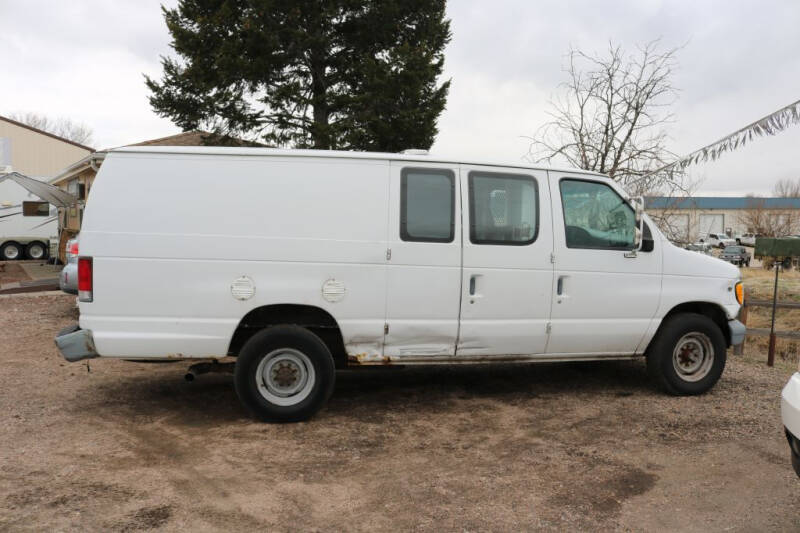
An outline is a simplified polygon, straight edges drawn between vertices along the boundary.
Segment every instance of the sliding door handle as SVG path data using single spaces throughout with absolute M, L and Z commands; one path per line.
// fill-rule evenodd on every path
M 563 282 L 564 278 L 563 276 L 559 276 L 557 280 L 557 295 L 561 296 L 563 293 Z
M 470 277 L 469 286 L 469 293 L 470 297 L 475 295 L 476 285 L 476 277 L 477 276 L 473 275 Z

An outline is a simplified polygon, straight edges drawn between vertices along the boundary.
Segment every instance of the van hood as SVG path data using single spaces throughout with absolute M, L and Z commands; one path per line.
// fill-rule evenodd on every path
M 741 279 L 740 270 L 732 264 L 715 257 L 677 247 L 668 241 L 664 241 L 665 245 L 664 264 L 664 274 L 709 277 L 729 279 Z

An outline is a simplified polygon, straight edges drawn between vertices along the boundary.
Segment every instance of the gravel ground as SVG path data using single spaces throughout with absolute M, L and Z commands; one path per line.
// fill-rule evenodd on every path
M 76 319 L 73 296 L 54 294 L 0 297 L 0 530 L 278 530 L 594 530 L 797 531 L 800 527 L 800 482 L 792 471 L 780 421 L 779 392 L 790 371 L 732 357 L 719 385 L 704 397 L 672 398 L 651 389 L 641 361 L 513 366 L 386 369 L 341 372 L 330 405 L 309 423 L 270 426 L 252 421 L 238 404 L 229 375 L 204 375 L 189 384 L 182 379 L 187 363 L 151 365 L 105 360 L 68 364 L 59 357 L 52 343 L 53 332 Z

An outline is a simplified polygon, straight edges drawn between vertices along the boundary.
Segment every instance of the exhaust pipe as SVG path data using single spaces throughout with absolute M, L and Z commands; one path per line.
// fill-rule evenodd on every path
M 216 360 L 209 362 L 199 362 L 191 365 L 184 376 L 184 379 L 188 382 L 193 382 L 198 375 L 209 373 L 233 373 L 235 363 L 232 362 L 228 363 L 221 363 Z

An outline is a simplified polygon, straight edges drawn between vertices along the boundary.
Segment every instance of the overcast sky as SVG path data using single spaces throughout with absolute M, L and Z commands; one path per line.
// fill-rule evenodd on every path
M 602 51 L 609 39 L 628 48 L 660 36 L 665 46 L 687 45 L 677 55 L 680 66 L 673 83 L 681 90 L 674 111 L 670 150 L 687 153 L 800 98 L 800 2 L 796 0 L 671 0 L 585 1 L 572 0 L 450 0 L 448 9 L 454 37 L 446 53 L 446 78 L 452 78 L 451 94 L 439 125 L 440 132 L 432 151 L 442 154 L 519 161 L 529 149 L 525 138 L 546 120 L 547 104 L 564 78 L 562 68 L 569 45 L 588 51 Z M 72 118 L 93 127 L 96 147 L 111 147 L 179 132 L 168 120 L 157 117 L 149 107 L 142 73 L 160 78 L 159 55 L 170 54 L 169 37 L 159 7 L 162 2 L 146 0 L 0 1 L 0 115 L 24 110 Z M 777 136 L 759 140 L 717 162 L 693 167 L 692 178 L 702 180 L 700 192 L 718 194 L 768 193 L 776 179 L 800 177 L 800 125 Z

